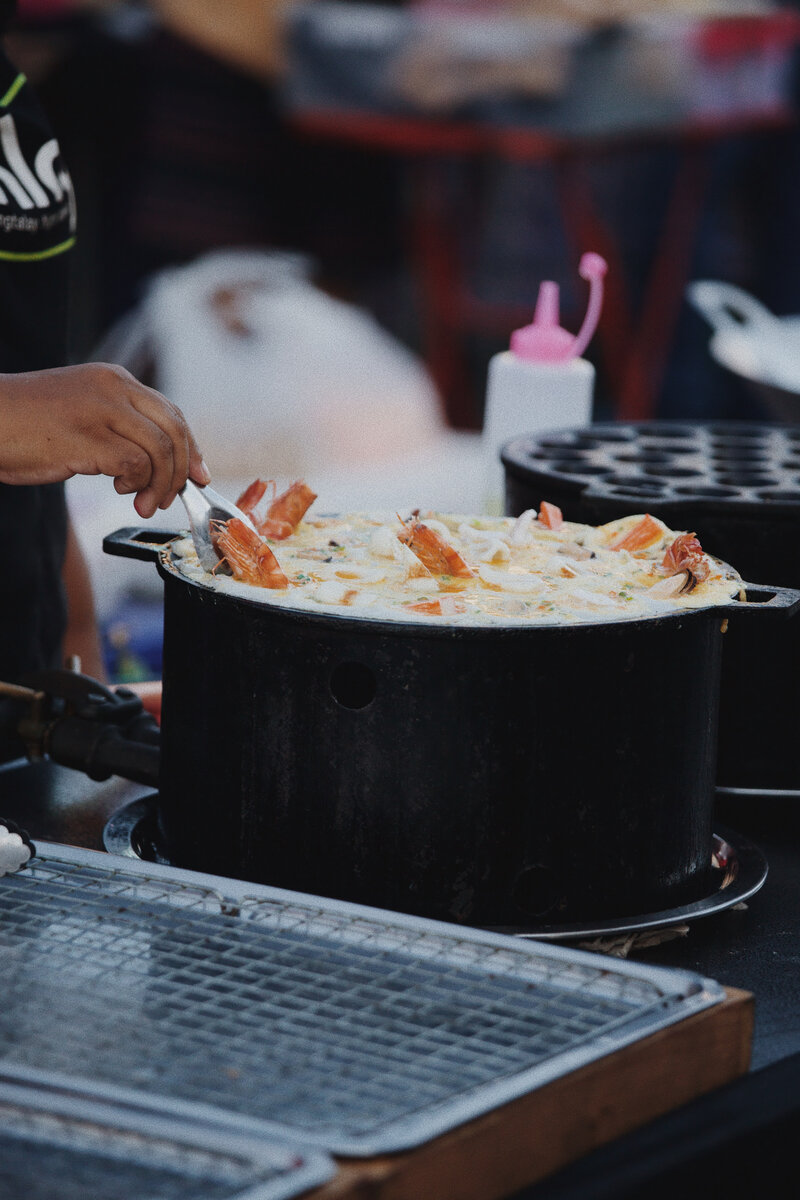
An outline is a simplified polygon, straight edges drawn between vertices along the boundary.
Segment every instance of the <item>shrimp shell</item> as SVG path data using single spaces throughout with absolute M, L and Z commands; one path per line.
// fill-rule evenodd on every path
M 415 517 L 411 522 L 407 523 L 400 519 L 404 529 L 397 535 L 399 541 L 411 550 L 432 574 L 449 576 L 459 579 L 473 578 L 473 573 L 456 549 L 439 534 Z
M 287 589 L 290 583 L 271 548 L 261 537 L 250 529 L 238 517 L 225 521 L 211 521 L 211 527 L 213 540 L 224 561 L 228 564 L 234 577 L 243 582 L 271 589 Z

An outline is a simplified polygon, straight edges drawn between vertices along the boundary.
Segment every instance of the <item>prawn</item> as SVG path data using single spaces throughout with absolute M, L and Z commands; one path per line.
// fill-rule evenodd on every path
M 236 507 L 251 517 L 256 507 L 264 495 L 269 485 L 267 481 L 257 479 L 251 483 L 239 497 L 236 502 Z
M 279 496 L 273 498 L 269 505 L 263 518 L 259 518 L 254 515 L 254 509 L 262 499 L 270 483 L 257 478 L 242 494 L 237 502 L 237 507 L 251 517 L 259 532 L 263 536 L 278 540 L 283 540 L 291 535 L 317 496 L 303 481 L 295 481 Z M 274 481 L 271 480 L 274 492 Z
M 682 573 L 687 573 L 686 586 L 681 590 L 691 591 L 698 583 L 707 579 L 710 573 L 710 567 L 695 533 L 685 533 L 678 536 L 667 549 L 661 565 L 667 575 L 672 576 Z
M 473 572 L 455 548 L 451 545 L 437 532 L 424 524 L 416 515 L 409 523 L 397 516 L 404 528 L 397 536 L 399 541 L 410 549 L 413 553 L 432 574 L 451 576 L 458 579 L 473 578 Z
M 210 523 L 214 543 L 224 562 L 228 564 L 234 577 L 242 582 L 273 589 L 283 589 L 289 587 L 289 582 L 271 548 L 259 535 L 251 530 L 238 517 L 225 521 L 214 521 Z

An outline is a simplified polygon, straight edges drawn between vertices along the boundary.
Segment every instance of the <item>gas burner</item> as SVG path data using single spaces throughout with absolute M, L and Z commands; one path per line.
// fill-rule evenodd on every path
M 708 896 L 696 901 L 659 912 L 593 922 L 586 922 L 563 925 L 534 925 L 496 928 L 491 931 L 537 940 L 568 941 L 644 932 L 684 924 L 725 910 L 745 901 L 759 891 L 767 877 L 768 865 L 762 851 L 742 835 L 720 828 L 712 837 L 711 856 L 711 883 Z M 157 819 L 157 792 L 125 804 L 112 815 L 103 830 L 103 846 L 108 852 L 149 862 L 172 865 L 161 847 Z
M 111 816 L 103 829 L 103 847 L 108 852 L 149 862 L 169 866 L 174 865 L 161 847 L 161 836 L 157 820 L 157 809 L 158 793 L 154 792 L 121 806 Z

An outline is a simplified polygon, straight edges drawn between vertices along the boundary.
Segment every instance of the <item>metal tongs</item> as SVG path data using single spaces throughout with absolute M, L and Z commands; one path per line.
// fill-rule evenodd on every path
M 211 535 L 210 522 L 215 521 L 225 521 L 235 517 L 241 520 L 250 529 L 257 532 L 253 523 L 249 516 L 208 486 L 201 487 L 188 480 L 179 494 L 184 504 L 189 520 L 191 532 L 200 563 L 208 571 L 213 570 L 219 562 L 221 557 L 216 548 Z

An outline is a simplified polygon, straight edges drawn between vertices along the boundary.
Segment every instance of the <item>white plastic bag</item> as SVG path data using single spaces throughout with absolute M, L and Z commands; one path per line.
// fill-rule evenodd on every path
M 209 254 L 186 267 L 167 270 L 154 278 L 142 305 L 142 318 L 154 361 L 156 386 L 185 412 L 214 476 L 310 476 L 335 468 L 386 461 L 432 442 L 444 425 L 438 396 L 428 373 L 416 356 L 360 309 L 331 298 L 308 280 L 304 260 L 295 255 L 233 250 Z

